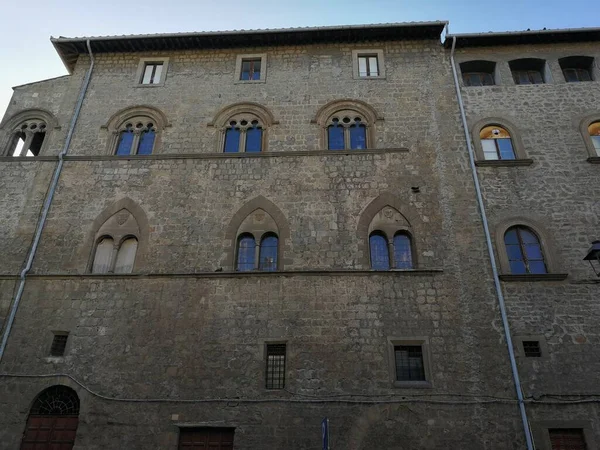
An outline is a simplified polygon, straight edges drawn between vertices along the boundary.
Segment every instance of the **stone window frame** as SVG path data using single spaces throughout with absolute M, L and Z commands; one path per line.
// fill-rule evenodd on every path
M 47 110 L 34 108 L 23 110 L 2 121 L 0 125 L 0 156 L 13 156 L 8 154 L 15 149 L 16 143 L 16 134 L 23 131 L 21 127 L 25 124 L 34 121 L 45 123 L 45 136 L 38 155 L 36 156 L 45 156 L 50 146 L 50 140 L 52 136 L 52 131 L 61 129 L 55 116 Z M 30 130 L 25 130 L 26 135 Z
M 278 235 L 277 264 L 277 268 L 276 272 L 284 270 L 286 265 L 291 264 L 291 260 L 285 257 L 291 255 L 290 238 L 290 226 L 284 214 L 273 202 L 262 196 L 258 196 L 242 205 L 234 215 L 225 231 L 224 242 L 224 252 L 221 259 L 223 268 L 227 271 L 238 273 L 257 273 L 252 271 L 244 272 L 236 272 L 237 260 L 237 247 L 238 237 L 245 232 L 251 233 L 255 239 L 261 239 L 263 235 L 269 232 L 274 232 Z M 277 227 L 277 230 L 265 229 L 263 230 L 242 228 L 243 222 L 258 209 L 264 210 L 273 220 Z
M 384 49 L 353 49 L 352 52 L 352 61 L 353 79 L 358 80 L 377 80 L 386 79 L 386 75 L 384 55 Z M 377 60 L 379 75 L 377 76 L 359 76 L 359 67 L 358 60 L 359 56 L 370 56 L 374 54 L 377 58 Z
M 588 155 L 587 161 L 591 163 L 600 163 L 600 155 L 597 153 L 591 138 L 589 134 L 588 127 L 592 124 L 600 121 L 600 112 L 585 116 L 580 122 L 579 126 L 579 130 L 584 142 Z
M 587 448 L 592 449 L 597 448 L 595 436 L 591 421 L 587 420 L 536 420 L 531 422 L 531 426 L 532 436 L 537 450 L 552 450 L 552 447 L 549 432 L 550 429 L 558 429 L 562 428 L 567 429 L 582 429 Z
M 523 345 L 523 341 L 538 341 L 540 347 L 541 353 L 541 357 L 531 358 L 538 361 L 549 359 L 549 352 L 547 342 L 545 336 L 541 334 L 537 335 L 515 335 L 513 338 L 513 345 L 514 353 L 516 357 L 525 359 L 529 359 L 524 352 Z
M 496 246 L 497 260 L 499 264 L 500 272 L 500 279 L 504 281 L 558 281 L 566 279 L 568 274 L 564 273 L 560 273 L 559 256 L 556 252 L 552 236 L 545 227 L 541 225 L 542 221 L 522 216 L 512 216 L 501 221 L 496 225 L 494 237 Z M 507 230 L 515 226 L 523 226 L 529 228 L 538 238 L 546 266 L 547 273 L 543 274 L 511 274 L 510 267 L 508 256 L 504 242 L 504 237 Z
M 164 86 L 166 81 L 169 64 L 169 57 L 140 57 L 139 60 L 135 78 L 134 87 L 141 88 L 151 88 L 160 87 Z M 142 84 L 142 79 L 146 65 L 150 63 L 163 63 L 163 68 L 161 74 L 161 78 L 159 83 L 149 84 Z
M 261 376 L 259 381 L 260 383 L 259 387 L 262 392 L 269 393 L 282 393 L 288 389 L 293 378 L 290 374 L 290 340 L 283 338 L 262 338 L 258 340 L 259 349 L 258 356 L 258 360 L 261 365 Z M 285 387 L 282 389 L 267 389 L 265 383 L 267 374 L 266 372 L 267 364 L 266 357 L 267 355 L 266 350 L 268 344 L 286 344 L 285 367 Z
M 383 117 L 371 106 L 367 103 L 360 100 L 348 99 L 341 99 L 331 101 L 320 107 L 311 123 L 317 124 L 320 128 L 319 137 L 319 148 L 322 150 L 328 150 L 328 127 L 333 116 L 342 112 L 351 112 L 363 118 L 362 122 L 365 126 L 366 130 L 366 149 L 372 149 L 376 148 L 376 130 L 378 122 L 383 121 Z M 345 149 L 344 151 L 354 151 L 356 150 Z
M 249 54 L 240 54 L 236 55 L 236 59 L 234 77 L 234 84 L 262 84 L 266 83 L 267 77 L 267 53 L 253 53 Z M 261 63 L 261 76 L 259 80 L 241 80 L 241 72 L 242 64 L 243 60 L 248 59 L 259 59 L 260 57 Z
M 132 273 L 140 273 L 135 268 L 145 267 L 148 250 L 149 226 L 146 214 L 142 208 L 130 198 L 123 198 L 106 207 L 96 218 L 93 222 L 88 236 L 86 248 L 83 249 L 88 255 L 85 273 L 92 273 L 92 270 L 98 244 L 103 236 L 109 236 L 113 239 L 115 248 L 119 248 L 122 243 L 127 239 L 134 236 L 138 242 L 135 260 Z M 108 231 L 102 230 L 103 225 L 111 218 L 122 210 L 126 210 L 131 214 L 137 223 L 138 229 L 134 232 L 129 229 L 121 233 L 115 232 L 114 236 Z M 116 255 L 113 255 L 113 267 L 115 260 L 114 259 Z M 111 271 L 104 275 L 112 275 Z
M 402 215 L 406 220 L 409 226 L 398 226 L 393 229 L 392 239 L 397 232 L 405 232 L 409 234 L 411 239 L 412 265 L 413 269 L 389 269 L 399 271 L 416 270 L 420 268 L 421 261 L 417 250 L 422 247 L 423 242 L 418 240 L 417 236 L 424 235 L 424 224 L 419 216 L 415 214 L 411 206 L 403 202 L 394 195 L 390 193 L 382 193 L 368 204 L 360 214 L 357 226 L 358 252 L 360 259 L 361 266 L 366 269 L 371 269 L 370 254 L 370 235 L 372 231 L 380 230 L 386 233 L 386 237 L 390 240 L 390 236 L 386 230 L 391 229 L 386 223 L 382 228 L 377 221 L 374 222 L 376 215 L 386 207 L 391 207 Z
M 126 155 L 116 155 L 119 142 L 120 134 L 129 122 L 142 122 L 151 121 L 155 132 L 155 137 L 153 145 L 152 154 L 162 147 L 162 136 L 164 129 L 171 126 L 166 116 L 162 111 L 155 107 L 147 105 L 137 105 L 124 108 L 112 115 L 107 122 L 100 129 L 108 131 L 107 148 L 106 150 L 107 154 L 120 158 L 126 158 Z M 145 128 L 136 131 L 139 131 L 132 144 L 130 156 L 148 156 L 135 154 L 139 141 L 139 132 Z
M 226 106 L 216 113 L 212 121 L 206 125 L 217 129 L 217 139 L 215 139 L 215 153 L 224 153 L 225 136 L 229 124 L 232 120 L 237 118 L 239 120 L 244 116 L 249 124 L 253 119 L 249 118 L 256 118 L 262 127 L 262 140 L 261 153 L 268 151 L 269 133 L 270 129 L 275 125 L 279 124 L 270 110 L 262 105 L 252 102 L 242 102 Z M 243 133 L 240 142 L 240 152 L 245 152 L 245 133 Z
M 521 135 L 518 128 L 510 121 L 504 118 L 496 116 L 492 116 L 483 118 L 474 123 L 471 129 L 471 138 L 475 152 L 476 162 L 477 166 L 488 166 L 505 167 L 531 165 L 534 161 L 529 158 L 525 150 Z M 484 155 L 482 143 L 480 137 L 481 130 L 488 126 L 497 126 L 506 129 L 511 136 L 513 150 L 515 154 L 515 160 L 486 160 Z
M 388 360 L 389 375 L 392 387 L 399 388 L 420 389 L 424 388 L 428 389 L 433 388 L 431 361 L 431 353 L 429 337 L 425 336 L 387 336 Z M 396 378 L 395 351 L 395 346 L 402 346 L 400 345 L 421 346 L 422 351 L 425 380 L 405 381 L 398 381 Z

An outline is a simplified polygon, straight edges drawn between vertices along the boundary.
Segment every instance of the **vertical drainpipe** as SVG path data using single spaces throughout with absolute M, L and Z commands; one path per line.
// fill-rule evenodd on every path
M 504 298 L 499 278 L 495 255 L 493 247 L 479 181 L 476 169 L 473 149 L 471 143 L 462 96 L 460 89 L 454 56 L 456 41 L 456 36 L 453 37 L 450 59 L 461 118 L 468 150 L 470 166 L 474 182 L 479 210 L 481 215 L 487 247 L 490 260 L 497 297 L 509 354 L 509 358 L 523 426 L 528 450 L 534 450 L 530 429 L 525 407 L 521 385 L 515 358 L 509 324 L 506 312 Z
M 62 151 L 58 154 L 58 163 L 54 172 L 51 182 L 36 229 L 32 245 L 29 251 L 26 265 L 20 275 L 19 286 L 9 314 L 0 345 L 0 363 L 1 363 L 18 308 L 21 300 L 25 285 L 26 277 L 32 266 L 46 221 L 49 210 L 51 206 L 64 163 L 64 157 L 68 152 L 74 131 L 90 81 L 95 62 L 91 48 L 90 41 L 88 38 L 86 44 L 90 58 L 90 65 L 83 82 L 71 121 Z

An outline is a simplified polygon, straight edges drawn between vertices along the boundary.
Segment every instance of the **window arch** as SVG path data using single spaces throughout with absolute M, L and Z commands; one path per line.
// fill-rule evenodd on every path
M 321 127 L 321 140 L 320 145 L 322 149 L 335 150 L 355 150 L 375 148 L 375 126 L 377 121 L 382 119 L 371 106 L 362 101 L 346 99 L 331 102 L 320 108 L 314 120 Z
M 474 61 L 468 61 L 460 63 L 460 67 L 464 86 L 488 86 L 497 84 L 495 78 L 496 62 L 491 61 L 478 60 Z
M 596 113 L 591 115 L 590 115 L 583 118 L 580 123 L 580 131 L 586 147 L 589 157 L 588 161 L 595 162 L 600 160 L 600 113 Z
M 369 247 L 370 263 L 371 269 L 378 270 L 401 269 L 413 269 L 413 253 L 412 248 L 413 244 L 410 232 L 411 226 L 407 218 L 392 206 L 388 205 L 381 209 L 373 217 L 369 226 Z
M 226 249 L 224 265 L 230 270 L 241 271 L 259 270 L 264 271 L 275 271 L 284 269 L 284 262 L 282 256 L 289 243 L 289 226 L 283 213 L 271 202 L 264 197 L 260 196 L 243 205 L 234 216 L 226 230 Z
M 148 227 L 146 218 L 142 209 L 129 199 L 125 198 L 117 202 L 108 208 L 95 220 L 92 234 L 90 237 L 93 241 L 88 267 L 88 272 L 100 274 L 113 273 L 132 273 L 137 265 L 139 266 L 144 253 Z
M 512 123 L 505 119 L 496 117 L 490 117 L 479 120 L 472 128 L 472 132 L 474 148 L 476 155 L 478 161 L 496 161 L 494 162 L 508 161 L 508 164 L 530 164 L 532 161 L 526 158 L 521 138 L 517 128 Z
M 168 125 L 166 118 L 163 113 L 155 108 L 147 106 L 137 106 L 122 110 L 115 114 L 109 121 L 105 127 L 108 129 L 112 137 L 109 143 L 109 149 L 110 153 L 118 156 L 141 155 L 148 155 L 153 153 L 158 146 L 160 142 L 161 131 Z
M 508 259 L 511 274 L 543 274 L 547 273 L 547 269 L 543 252 L 539 237 L 533 230 L 526 226 L 518 225 L 509 228 L 504 235 L 504 242 Z
M 15 115 L 6 121 L 0 129 L 4 130 L 6 142 L 3 146 L 1 154 L 7 156 L 36 157 L 43 153 L 47 147 L 49 131 L 56 127 L 56 121 L 52 114 L 43 110 L 25 110 Z
M 21 449 L 38 448 L 48 448 L 59 441 L 62 449 L 72 449 L 74 445 L 77 431 L 80 406 L 79 398 L 73 389 L 60 385 L 56 385 L 43 390 L 35 399 L 31 408 L 21 443 Z
M 587 56 L 570 56 L 570 57 L 559 58 L 559 64 L 562 70 L 566 82 L 577 82 L 592 81 L 593 79 L 592 73 L 593 73 L 594 58 Z
M 244 152 L 255 153 L 266 151 L 267 147 L 267 131 L 273 125 L 278 123 L 268 109 L 256 103 L 237 103 L 239 104 L 230 105 L 219 111 L 209 126 L 213 126 L 217 128 L 219 132 L 219 138 L 217 141 L 217 152 L 232 153 Z

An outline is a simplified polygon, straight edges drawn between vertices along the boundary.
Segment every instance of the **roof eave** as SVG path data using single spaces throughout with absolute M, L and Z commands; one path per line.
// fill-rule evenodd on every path
M 537 44 L 564 42 L 581 42 L 600 41 L 600 28 L 596 27 L 588 28 L 558 29 L 499 32 L 450 34 L 445 37 L 444 44 L 444 48 L 451 48 L 453 39 L 456 38 L 456 47 L 470 47 L 491 46 L 514 45 Z

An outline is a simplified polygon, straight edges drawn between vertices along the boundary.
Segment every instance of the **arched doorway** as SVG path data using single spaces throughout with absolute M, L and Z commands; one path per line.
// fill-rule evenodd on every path
M 20 449 L 25 450 L 69 450 L 73 449 L 78 424 L 79 404 L 79 399 L 75 391 L 65 386 L 56 385 L 46 389 L 39 394 L 33 404 L 29 414 Z

